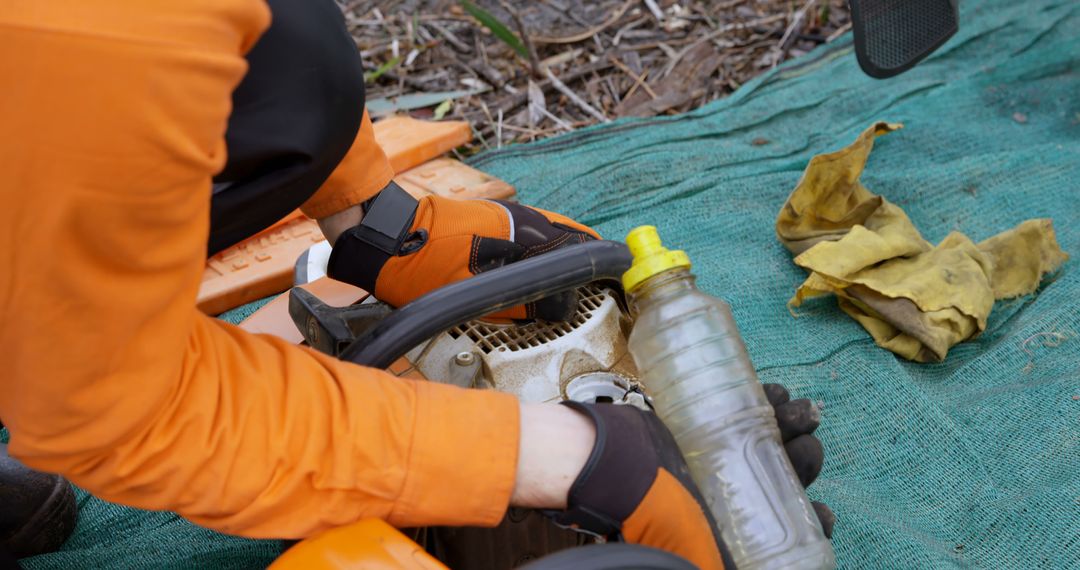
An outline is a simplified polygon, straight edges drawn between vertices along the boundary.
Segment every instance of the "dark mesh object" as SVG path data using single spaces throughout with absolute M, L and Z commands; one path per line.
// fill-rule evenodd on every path
M 850 0 L 855 38 L 856 53 L 860 66 L 868 75 L 878 78 L 891 77 L 909 69 L 939 47 L 958 30 L 957 6 L 953 0 Z
M 539 512 L 527 509 L 511 508 L 500 524 L 493 528 L 455 527 L 436 527 L 427 529 L 432 543 L 431 550 L 441 562 L 456 570 L 480 570 L 516 568 L 533 560 L 543 558 L 552 553 L 591 543 L 593 539 L 583 534 L 558 527 Z
M 695 566 L 686 560 L 674 554 L 653 548 L 635 544 L 619 543 L 606 543 L 565 550 L 531 563 L 520 570 L 695 570 Z

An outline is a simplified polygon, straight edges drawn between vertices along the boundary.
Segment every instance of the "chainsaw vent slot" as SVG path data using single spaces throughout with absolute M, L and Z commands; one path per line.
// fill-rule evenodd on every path
M 569 321 L 557 323 L 539 321 L 523 325 L 497 325 L 474 321 L 453 327 L 447 334 L 454 339 L 464 336 L 470 339 L 485 354 L 500 351 L 509 351 L 513 352 L 541 346 L 569 334 L 586 323 L 609 296 L 606 290 L 594 285 L 586 285 L 578 290 L 578 304 L 576 312 Z

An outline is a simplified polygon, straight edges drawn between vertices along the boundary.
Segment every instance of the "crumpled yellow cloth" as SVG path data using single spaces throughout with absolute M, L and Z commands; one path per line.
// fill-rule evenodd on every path
M 943 361 L 950 347 L 983 331 L 995 300 L 1034 292 L 1044 274 L 1057 269 L 1068 257 L 1057 243 L 1050 219 L 1033 219 L 977 244 L 955 231 L 935 246 L 925 241 L 902 209 L 866 189 L 859 181 L 876 137 L 898 129 L 902 125 L 879 122 L 862 133 L 852 145 L 837 152 L 815 156 L 777 217 L 776 230 L 780 241 L 793 253 L 795 263 L 811 273 L 788 304 L 796 308 L 807 298 L 834 293 L 842 310 L 859 322 L 880 346 L 906 358 L 920 362 Z

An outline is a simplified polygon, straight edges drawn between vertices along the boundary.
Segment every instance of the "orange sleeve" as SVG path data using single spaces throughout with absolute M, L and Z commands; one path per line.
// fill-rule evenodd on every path
M 319 190 L 301 206 L 301 211 L 309 217 L 316 219 L 323 218 L 370 199 L 390 182 L 395 174 L 385 154 L 374 138 L 373 126 L 366 109 L 362 117 L 362 121 L 355 140 L 346 156 Z
M 399 526 L 438 524 L 495 524 L 503 514 L 513 485 L 519 425 L 517 401 L 508 395 L 400 380 L 380 371 L 350 365 L 270 337 L 252 335 L 195 311 L 195 301 L 205 260 L 212 176 L 225 162 L 224 136 L 232 91 L 245 72 L 244 53 L 267 25 L 269 14 L 262 0 L 141 0 L 136 6 L 127 0 L 55 0 L 48 2 L 6 2 L 0 10 L 0 76 L 11 78 L 0 98 L 0 164 L 4 207 L 0 209 L 0 308 L 0 346 L 5 347 L 6 372 L 0 376 L 0 416 L 11 431 L 10 452 L 35 468 L 61 473 L 103 499 L 149 509 L 172 510 L 197 523 L 229 533 L 258 537 L 300 537 L 363 517 L 379 517 Z

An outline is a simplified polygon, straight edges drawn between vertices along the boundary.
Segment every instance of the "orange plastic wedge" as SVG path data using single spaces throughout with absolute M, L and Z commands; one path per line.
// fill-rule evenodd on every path
M 437 158 L 398 175 L 394 180 L 404 189 L 419 198 L 426 194 L 434 194 L 452 198 L 461 198 L 508 199 L 515 195 L 514 187 L 503 181 L 451 158 Z
M 473 137 L 469 122 L 459 121 L 441 121 L 437 122 L 423 121 L 404 116 L 392 116 L 373 123 L 375 138 L 386 154 L 395 172 L 400 173 L 424 163 L 470 141 Z
M 279 292 L 291 285 L 294 264 L 299 255 L 314 244 L 325 240 L 315 220 L 301 216 L 287 221 L 242 242 L 208 259 L 197 299 L 197 307 L 206 314 L 215 315 L 244 304 Z

